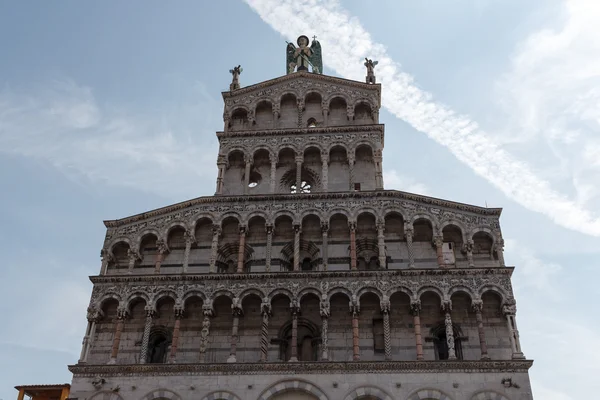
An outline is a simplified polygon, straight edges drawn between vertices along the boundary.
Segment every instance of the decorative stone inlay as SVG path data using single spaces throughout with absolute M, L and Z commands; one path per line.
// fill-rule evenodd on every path
M 471 361 L 455 360 L 444 360 L 442 361 L 378 361 L 374 362 L 360 361 L 338 362 L 308 362 L 286 363 L 279 362 L 257 363 L 237 363 L 233 364 L 221 363 L 213 364 L 203 363 L 185 364 L 181 363 L 169 364 L 91 365 L 84 364 L 70 365 L 68 370 L 78 377 L 88 377 L 93 378 L 100 376 L 124 377 L 129 376 L 169 376 L 185 374 L 192 375 L 244 375 L 311 374 L 351 374 L 410 372 L 416 373 L 425 372 L 438 372 L 483 373 L 488 372 L 511 373 L 526 373 L 533 364 L 532 360 L 519 360 L 491 361 L 475 360 Z
M 123 397 L 113 391 L 102 391 L 104 392 L 100 392 L 96 393 L 89 398 L 89 400 L 123 400 Z

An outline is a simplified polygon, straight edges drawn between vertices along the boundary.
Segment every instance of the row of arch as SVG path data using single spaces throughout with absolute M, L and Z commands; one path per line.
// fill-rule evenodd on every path
M 175 221 L 160 229 L 153 228 L 144 230 L 134 238 L 123 236 L 117 236 L 108 243 L 104 250 L 112 253 L 116 245 L 123 244 L 132 249 L 139 250 L 144 239 L 150 235 L 157 239 L 168 242 L 176 231 L 178 237 L 183 237 L 186 233 L 197 240 L 209 234 L 211 238 L 213 229 L 225 231 L 228 224 L 250 229 L 252 225 L 257 226 L 273 227 L 275 233 L 278 225 L 284 221 L 289 226 L 300 226 L 311 221 L 318 221 L 328 227 L 334 226 L 341 221 L 355 223 L 361 218 L 366 218 L 378 224 L 394 223 L 395 227 L 388 227 L 390 231 L 395 230 L 399 236 L 411 229 L 414 233 L 414 241 L 427 240 L 431 237 L 438 236 L 451 235 L 461 243 L 466 243 L 483 237 L 487 238 L 490 246 L 503 241 L 498 232 L 484 226 L 467 228 L 461 221 L 450 219 L 440 221 L 432 215 L 421 213 L 411 216 L 407 221 L 405 213 L 398 209 L 387 209 L 380 212 L 370 208 L 364 207 L 353 212 L 340 208 L 325 213 L 315 209 L 309 209 L 298 215 L 290 211 L 283 209 L 270 215 L 261 211 L 252 212 L 246 215 L 231 211 L 222 214 L 219 218 L 209 213 L 201 213 L 188 221 Z M 418 239 L 426 235 L 426 239 Z
M 102 295 L 95 304 L 90 304 L 90 310 L 101 310 L 105 302 L 110 300 L 117 301 L 119 309 L 130 310 L 132 304 L 141 300 L 151 309 L 155 309 L 161 301 L 170 300 L 184 311 L 186 303 L 194 298 L 198 298 L 205 304 L 210 304 L 220 297 L 224 297 L 237 307 L 242 307 L 247 298 L 253 297 L 261 301 L 270 303 L 277 297 L 285 296 L 290 304 L 294 303 L 301 304 L 305 296 L 314 296 L 320 301 L 329 302 L 335 295 L 345 295 L 350 302 L 360 307 L 360 298 L 365 295 L 374 295 L 379 303 L 389 301 L 397 295 L 405 296 L 412 303 L 419 303 L 424 295 L 432 294 L 440 304 L 450 301 L 456 295 L 464 295 L 469 302 L 476 302 L 488 295 L 496 296 L 498 304 L 514 304 L 514 298 L 501 287 L 490 285 L 485 285 L 476 291 L 464 286 L 451 286 L 446 293 L 439 288 L 428 285 L 420 288 L 416 291 L 404 286 L 398 286 L 390 289 L 385 292 L 375 287 L 363 287 L 354 292 L 344 287 L 334 287 L 326 293 L 315 287 L 305 287 L 296 295 L 287 288 L 277 288 L 267 292 L 259 288 L 248 289 L 240 293 L 235 293 L 227 289 L 220 290 L 209 295 L 197 289 L 191 289 L 180 296 L 172 289 L 167 289 L 160 291 L 155 295 L 151 296 L 141 290 L 135 290 L 128 296 L 124 297 L 114 292 L 109 292 Z
M 262 129 L 330 126 L 356 124 L 371 124 L 378 123 L 378 107 L 368 99 L 362 98 L 352 101 L 342 94 L 332 94 L 324 97 L 317 91 L 309 91 L 302 97 L 293 92 L 285 92 L 277 99 L 261 98 L 251 105 L 236 105 L 232 107 L 224 114 L 225 126 L 225 131 L 232 131 Z
M 307 395 L 309 400 L 328 400 L 329 398 L 319 386 L 308 381 L 297 379 L 288 379 L 273 384 L 258 396 L 257 400 L 279 400 L 295 393 L 302 393 Z M 393 396 L 386 391 L 376 386 L 361 384 L 347 392 L 342 400 L 394 400 Z M 439 389 L 433 388 L 420 388 L 411 393 L 406 399 L 411 400 L 454 400 L 451 396 Z M 140 400 L 184 400 L 181 396 L 168 389 L 164 388 L 154 390 L 140 398 Z M 199 400 L 242 400 L 239 396 L 228 390 L 216 390 L 202 396 Z M 471 395 L 470 400 L 510 400 L 503 394 L 488 390 L 480 390 Z M 124 400 L 121 395 L 113 391 L 100 391 L 92 396 L 89 400 Z
M 296 185 L 299 178 L 312 186 L 310 192 L 330 192 L 355 190 L 355 183 L 359 184 L 361 190 L 384 189 L 381 174 L 381 158 L 376 159 L 371 143 L 360 143 L 349 149 L 347 144 L 333 144 L 326 150 L 312 143 L 306 145 L 303 152 L 285 144 L 276 152 L 266 147 L 257 148 L 251 156 L 240 148 L 230 149 L 226 157 L 226 164 L 219 162 L 219 174 L 216 193 L 229 195 L 244 194 L 289 193 L 291 185 Z

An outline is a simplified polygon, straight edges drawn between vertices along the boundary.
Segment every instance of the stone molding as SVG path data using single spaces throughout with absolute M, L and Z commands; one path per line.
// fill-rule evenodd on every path
M 370 132 L 366 129 L 357 129 L 355 133 L 344 128 L 344 134 L 320 132 L 315 129 L 303 132 L 299 130 L 293 130 L 300 132 L 291 134 L 286 130 L 252 132 L 256 135 L 219 138 L 220 144 L 219 155 L 226 157 L 233 151 L 242 151 L 247 159 L 252 159 L 253 154 L 258 150 L 263 149 L 268 151 L 275 158 L 283 148 L 292 148 L 296 154 L 303 154 L 308 147 L 318 148 L 320 152 L 328 154 L 333 147 L 341 147 L 345 149 L 348 155 L 353 155 L 356 148 L 362 144 L 368 144 L 374 153 L 383 149 L 384 145 L 383 132 L 372 131 Z
M 292 301 L 299 302 L 305 294 L 311 293 L 328 301 L 335 293 L 342 293 L 358 302 L 363 293 L 373 293 L 381 300 L 389 298 L 396 292 L 403 292 L 414 302 L 418 301 L 423 293 L 431 292 L 437 295 L 442 303 L 450 301 L 453 293 L 461 291 L 470 296 L 472 300 L 479 300 L 483 293 L 491 290 L 500 296 L 503 304 L 515 304 L 511 283 L 512 267 L 481 269 L 444 269 L 404 270 L 317 272 L 228 274 L 178 275 L 110 276 L 99 276 L 90 278 L 94 284 L 87 315 L 94 315 L 101 311 L 104 300 L 113 299 L 118 300 L 120 309 L 127 310 L 132 301 L 140 298 L 153 308 L 160 299 L 168 297 L 172 298 L 177 306 L 183 309 L 188 298 L 196 296 L 209 303 L 220 296 L 226 296 L 241 303 L 246 296 L 254 294 L 263 299 L 270 299 L 279 294 L 284 294 Z
M 436 389 L 421 389 L 409 396 L 408 400 L 453 400 L 449 396 L 442 392 Z
M 69 365 L 69 370 L 76 378 L 81 377 L 112 376 L 118 377 L 133 376 L 172 376 L 184 374 L 189 375 L 275 375 L 284 374 L 288 375 L 305 374 L 354 374 L 377 373 L 426 373 L 435 372 L 450 373 L 454 372 L 463 373 L 526 373 L 533 364 L 533 360 L 524 360 L 486 361 L 482 360 L 466 361 L 411 361 L 367 362 L 363 361 L 343 362 L 258 363 L 178 364 L 139 364 L 117 365 L 89 365 L 85 364 Z
M 479 207 L 404 192 L 389 190 L 367 192 L 347 192 L 304 194 L 290 194 L 239 196 L 213 196 L 201 197 L 148 212 L 117 220 L 103 221 L 107 229 L 104 246 L 105 253 L 110 254 L 111 246 L 121 240 L 136 248 L 143 234 L 152 232 L 156 233 L 159 239 L 167 240 L 168 231 L 175 226 L 180 226 L 191 233 L 200 218 L 210 218 L 215 225 L 228 216 L 235 216 L 243 226 L 253 215 L 262 215 L 268 224 L 272 224 L 276 217 L 282 214 L 287 214 L 300 221 L 305 215 L 315 214 L 323 221 L 329 221 L 330 215 L 341 212 L 353 221 L 361 212 L 369 212 L 379 220 L 383 219 L 388 212 L 396 212 L 401 214 L 406 222 L 410 223 L 417 218 L 424 218 L 430 220 L 436 234 L 445 224 L 452 223 L 458 225 L 465 234 L 480 230 L 488 231 L 496 241 L 501 239 L 499 219 L 502 209 Z
M 260 101 L 267 100 L 279 105 L 281 97 L 285 94 L 290 93 L 295 95 L 297 99 L 304 99 L 307 93 L 316 92 L 320 94 L 323 101 L 328 102 L 332 97 L 341 96 L 346 100 L 347 105 L 355 106 L 360 100 L 368 100 L 372 108 L 378 110 L 381 104 L 381 84 L 373 84 L 373 85 L 346 79 L 324 75 L 301 72 L 297 72 L 232 91 L 222 93 L 225 105 L 225 114 L 230 115 L 233 109 L 240 107 L 253 112 Z
M 226 132 L 220 131 L 216 133 L 219 139 L 226 138 L 231 138 L 255 136 L 259 137 L 266 136 L 279 136 L 284 135 L 291 136 L 320 134 L 319 139 L 322 134 L 341 134 L 356 133 L 377 132 L 383 138 L 385 124 L 369 124 L 367 125 L 358 125 L 323 127 L 319 126 L 312 128 L 284 128 L 252 130 L 236 131 L 230 131 Z
M 344 400 L 358 400 L 366 396 L 370 397 L 368 398 L 374 397 L 381 400 L 393 400 L 393 397 L 388 394 L 382 390 L 376 387 L 372 386 L 359 386 L 351 391 L 348 395 L 344 397 Z

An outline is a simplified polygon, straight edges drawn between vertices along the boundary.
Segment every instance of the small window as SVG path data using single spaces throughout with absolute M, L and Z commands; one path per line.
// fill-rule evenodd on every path
M 361 189 L 361 184 L 359 183 L 354 183 L 354 190 L 356 191 L 360 191 Z
M 317 127 L 317 123 L 315 119 L 314 118 L 310 118 L 307 122 L 307 127 L 309 128 L 313 128 Z
M 373 329 L 374 351 L 377 352 L 384 352 L 385 350 L 384 336 L 383 321 L 382 319 L 373 319 Z

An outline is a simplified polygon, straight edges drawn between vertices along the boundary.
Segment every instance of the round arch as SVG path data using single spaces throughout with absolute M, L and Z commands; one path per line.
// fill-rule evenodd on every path
M 357 388 L 356 388 L 349 392 L 344 398 L 344 400 L 358 400 L 365 396 L 374 397 L 380 400 L 393 400 L 393 398 L 383 390 L 373 386 L 362 386 Z
M 234 394 L 228 391 L 214 391 L 204 396 L 201 400 L 240 400 L 240 398 Z
M 435 389 L 421 389 L 409 396 L 407 400 L 452 400 L 452 398 L 439 390 Z
M 477 393 L 471 397 L 471 400 L 509 400 L 507 397 L 499 393 L 494 392 L 490 391 L 483 391 L 478 393 Z
M 311 394 L 321 400 L 329 400 L 325 394 L 321 389 L 309 382 L 302 380 L 295 380 L 287 380 L 276 383 L 264 391 L 258 398 L 258 400 L 269 400 L 279 394 L 292 391 L 299 391 Z
M 123 397 L 122 397 L 117 393 L 113 391 L 102 391 L 92 395 L 89 399 L 92 400 L 123 400 Z
M 177 394 L 176 393 L 166 389 L 158 389 L 149 393 L 140 399 L 141 400 L 182 400 L 182 398 Z

